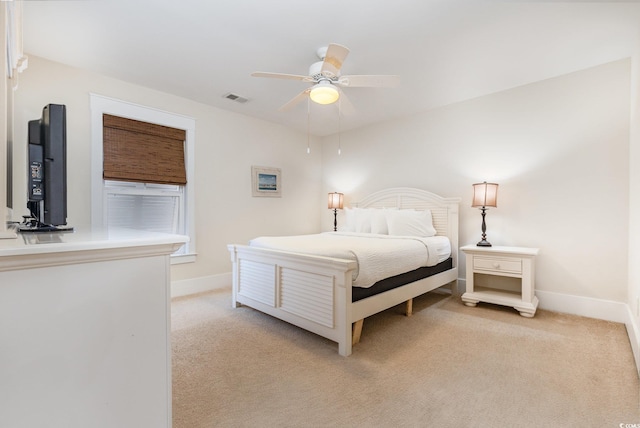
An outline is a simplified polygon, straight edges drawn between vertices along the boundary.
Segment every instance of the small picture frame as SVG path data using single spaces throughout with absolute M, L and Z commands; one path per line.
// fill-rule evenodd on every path
M 251 166 L 252 180 L 252 197 L 281 197 L 281 189 L 282 185 L 281 180 L 281 170 L 278 168 L 255 166 Z

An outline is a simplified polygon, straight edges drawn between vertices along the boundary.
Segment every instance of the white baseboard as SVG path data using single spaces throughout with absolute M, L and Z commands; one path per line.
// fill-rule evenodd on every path
M 576 315 L 621 323 L 626 323 L 626 318 L 625 314 L 627 306 L 625 303 L 579 296 L 536 290 L 535 293 L 539 300 L 539 308 L 552 311 Z
M 640 329 L 636 317 L 634 317 L 631 309 L 629 305 L 627 305 L 627 311 L 625 311 L 627 318 L 625 322 L 626 327 L 632 349 L 639 377 L 640 375 Z
M 171 298 L 184 296 L 213 290 L 217 289 L 228 288 L 230 289 L 232 284 L 232 277 L 231 273 L 224 273 L 226 274 L 221 274 L 184 280 L 174 281 L 171 282 Z

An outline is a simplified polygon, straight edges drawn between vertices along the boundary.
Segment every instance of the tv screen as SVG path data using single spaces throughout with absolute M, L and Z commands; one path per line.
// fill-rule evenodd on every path
M 46 231 L 61 230 L 70 230 L 64 227 L 67 223 L 67 188 L 66 165 L 66 106 L 56 104 L 49 104 L 44 107 L 41 118 L 29 121 L 28 134 L 28 199 L 27 206 L 30 212 L 29 224 L 20 230 Z

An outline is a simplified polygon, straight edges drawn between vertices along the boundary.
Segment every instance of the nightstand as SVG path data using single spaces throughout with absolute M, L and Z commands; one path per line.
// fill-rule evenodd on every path
M 489 247 L 479 247 L 475 245 L 467 245 L 459 249 L 466 254 L 466 291 L 461 297 L 466 306 L 475 306 L 479 301 L 514 307 L 523 317 L 534 317 L 538 304 L 538 299 L 535 295 L 535 258 L 539 250 L 535 248 L 493 246 Z M 491 287 L 491 285 L 479 286 L 474 285 L 475 274 L 519 278 L 521 283 L 519 291 Z

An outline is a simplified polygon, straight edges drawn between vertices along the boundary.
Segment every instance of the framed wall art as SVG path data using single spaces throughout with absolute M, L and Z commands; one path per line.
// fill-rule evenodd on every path
M 251 166 L 252 180 L 252 196 L 257 197 L 281 197 L 281 189 L 282 185 L 281 178 L 281 170 L 278 168 L 255 166 Z

